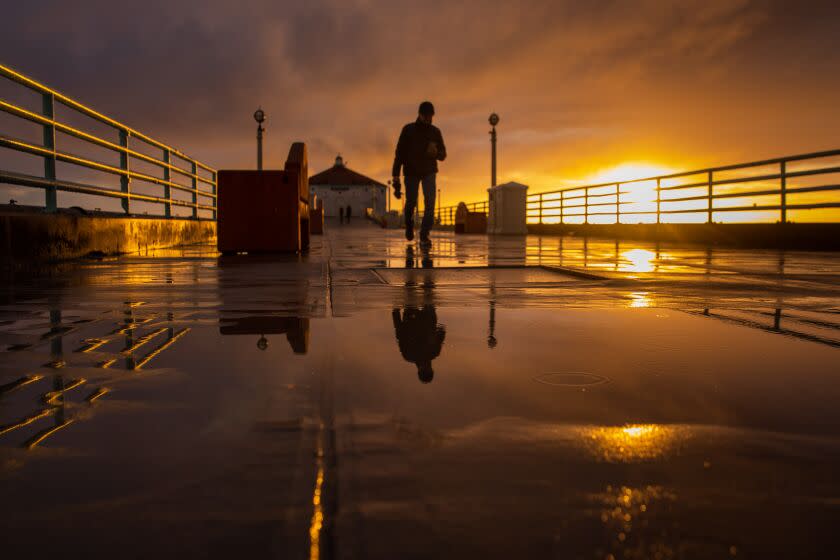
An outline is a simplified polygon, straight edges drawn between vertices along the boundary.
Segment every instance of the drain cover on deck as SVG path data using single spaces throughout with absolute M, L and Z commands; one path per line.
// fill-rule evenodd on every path
M 584 372 L 553 372 L 540 375 L 533 378 L 534 381 L 548 385 L 572 387 L 583 387 L 608 383 L 610 381 L 607 377 Z
M 464 267 L 462 268 L 408 268 L 404 269 L 392 268 L 374 268 L 376 274 L 389 284 L 404 284 L 408 282 L 432 283 L 436 285 L 485 285 L 489 284 L 504 285 L 513 285 L 543 283 L 549 284 L 578 281 L 581 279 L 561 271 L 550 270 L 540 267 L 514 267 L 506 268 L 484 267 Z

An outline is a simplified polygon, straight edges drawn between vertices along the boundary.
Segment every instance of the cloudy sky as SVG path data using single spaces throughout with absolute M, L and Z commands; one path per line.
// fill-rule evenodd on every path
M 479 198 L 489 181 L 488 113 L 499 112 L 499 173 L 502 180 L 515 179 L 542 190 L 597 178 L 616 166 L 644 164 L 676 170 L 840 147 L 838 97 L 840 78 L 840 3 L 825 1 L 764 0 L 509 1 L 241 0 L 53 1 L 32 0 L 4 5 L 0 61 L 218 168 L 254 166 L 253 111 L 260 104 L 268 114 L 266 142 L 268 165 L 279 167 L 292 140 L 307 141 L 314 172 L 328 166 L 339 151 L 353 168 L 380 180 L 387 180 L 399 127 L 414 118 L 418 101 L 432 99 L 451 155 L 440 173 L 445 203 Z

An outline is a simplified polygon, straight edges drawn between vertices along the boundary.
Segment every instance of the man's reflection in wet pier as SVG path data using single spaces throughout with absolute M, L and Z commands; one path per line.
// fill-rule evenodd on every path
M 446 334 L 444 325 L 438 324 L 435 305 L 431 301 L 431 290 L 435 286 L 431 278 L 425 278 L 420 285 L 423 289 L 423 302 L 407 303 L 402 309 L 394 308 L 392 314 L 396 337 L 401 354 L 406 361 L 413 363 L 418 367 L 418 379 L 423 383 L 430 383 L 434 376 L 432 361 L 440 355 Z M 434 267 L 429 247 L 421 247 L 420 266 L 426 270 Z M 416 258 L 413 244 L 406 247 L 406 268 L 417 268 Z M 418 286 L 414 278 L 405 284 L 409 291 L 406 295 L 410 301 L 409 292 Z
M 430 383 L 434 376 L 432 361 L 440 355 L 446 334 L 444 326 L 437 323 L 437 315 L 434 305 L 426 305 L 420 308 L 414 307 L 405 307 L 402 312 L 398 309 L 393 309 L 392 314 L 396 337 L 401 354 L 406 361 L 414 363 L 417 367 L 419 380 L 423 383 Z

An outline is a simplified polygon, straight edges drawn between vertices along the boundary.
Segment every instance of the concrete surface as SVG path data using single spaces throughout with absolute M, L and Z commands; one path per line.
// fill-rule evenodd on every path
M 834 528 L 840 520 L 839 441 L 840 261 L 831 253 L 726 250 L 552 237 L 492 238 L 438 233 L 429 252 L 404 243 L 397 232 L 358 223 L 340 226 L 330 220 L 307 256 L 218 257 L 211 245 L 152 251 L 148 255 L 78 261 L 5 276 L 0 293 L 0 523 L 8 557 L 177 558 L 821 558 L 834 547 Z
M 150 250 L 187 244 L 213 242 L 216 234 L 216 222 L 207 220 L 177 219 L 164 219 L 141 216 L 126 216 L 104 213 L 90 213 L 78 210 L 64 210 L 51 214 L 45 213 L 39 208 L 4 205 L 0 210 L 0 265 L 11 265 L 36 261 L 52 261 L 72 259 L 94 253 L 108 255 L 145 252 Z

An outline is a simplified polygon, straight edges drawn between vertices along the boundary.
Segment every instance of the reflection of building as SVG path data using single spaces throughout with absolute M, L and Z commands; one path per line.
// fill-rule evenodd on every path
M 315 195 L 323 204 L 325 217 L 338 217 L 340 208 L 352 207 L 352 217 L 363 217 L 367 208 L 372 208 L 377 215 L 385 214 L 388 192 L 388 187 L 381 183 L 354 171 L 345 166 L 342 156 L 337 156 L 333 167 L 314 175 L 310 179 L 310 196 Z

